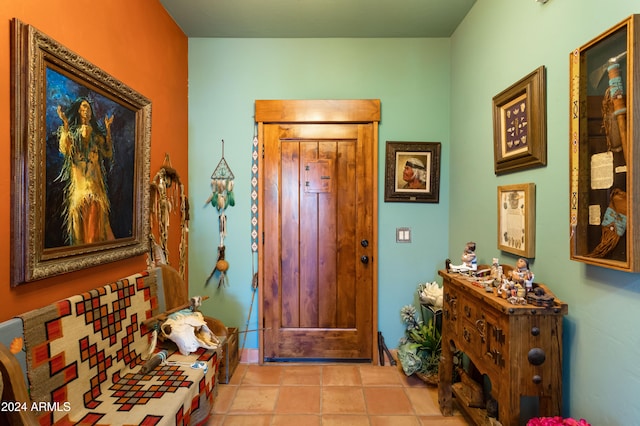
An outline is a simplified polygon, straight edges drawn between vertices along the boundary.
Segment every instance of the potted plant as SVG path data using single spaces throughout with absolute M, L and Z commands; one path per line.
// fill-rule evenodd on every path
M 398 350 L 398 358 L 405 374 L 408 376 L 415 374 L 429 384 L 437 384 L 438 378 L 438 369 L 441 351 L 441 335 L 440 331 L 435 324 L 433 318 L 429 319 L 426 323 L 418 317 L 416 308 L 412 305 L 406 305 L 400 311 L 402 320 L 406 327 L 405 336 L 400 339 Z

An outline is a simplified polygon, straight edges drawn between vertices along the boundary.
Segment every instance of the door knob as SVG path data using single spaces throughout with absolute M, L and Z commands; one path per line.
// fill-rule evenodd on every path
M 364 255 L 360 259 L 363 264 L 367 264 L 369 261 L 369 260 L 368 256 Z
M 361 246 L 365 248 L 368 247 L 369 243 L 368 240 L 364 239 L 362 240 L 361 241 Z

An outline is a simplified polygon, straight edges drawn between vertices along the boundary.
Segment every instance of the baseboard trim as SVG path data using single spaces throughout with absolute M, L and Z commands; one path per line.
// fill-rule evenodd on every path
M 259 349 L 248 349 L 246 348 L 242 350 L 240 359 L 240 363 L 249 364 L 259 364 Z M 396 362 L 398 362 L 397 349 L 390 349 L 392 356 Z M 390 364 L 389 360 L 385 356 L 385 366 Z
M 259 350 L 257 349 L 246 349 L 246 348 L 242 350 L 241 358 L 240 359 L 240 363 L 253 364 L 257 364 L 259 361 Z

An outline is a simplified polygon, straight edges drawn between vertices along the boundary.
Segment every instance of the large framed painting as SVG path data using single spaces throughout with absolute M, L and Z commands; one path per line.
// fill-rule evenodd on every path
M 387 141 L 386 148 L 385 191 L 385 202 L 406 202 L 439 203 L 441 142 L 397 142 Z
M 151 102 L 135 91 L 32 26 L 15 19 L 12 24 L 12 174 L 14 178 L 11 197 L 11 282 L 13 286 L 145 253 L 148 247 L 149 209 L 149 179 Z
M 503 251 L 527 258 L 535 257 L 535 183 L 520 184 L 508 185 L 498 187 L 498 248 Z
M 494 157 L 494 172 L 498 175 L 546 165 L 547 159 L 546 134 L 546 88 L 545 67 L 541 66 L 497 95 L 493 99 Z

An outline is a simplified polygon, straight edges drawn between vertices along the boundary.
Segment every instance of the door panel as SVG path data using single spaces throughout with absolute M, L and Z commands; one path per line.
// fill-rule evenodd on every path
M 264 124 L 263 129 L 264 156 L 263 206 L 264 248 L 261 260 L 264 275 L 262 297 L 264 325 L 264 360 L 298 358 L 316 359 L 320 358 L 372 360 L 374 271 L 373 258 L 376 244 L 362 245 L 361 240 L 376 241 L 373 232 L 373 217 L 375 193 L 373 189 L 373 157 L 374 124 Z M 369 263 L 360 262 L 361 256 L 369 256 Z

